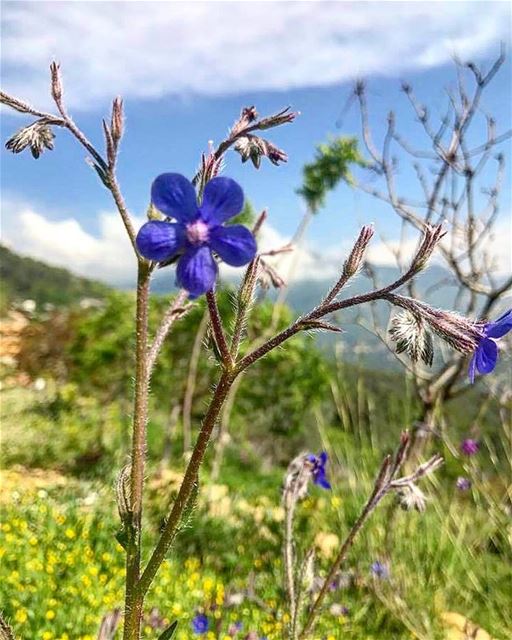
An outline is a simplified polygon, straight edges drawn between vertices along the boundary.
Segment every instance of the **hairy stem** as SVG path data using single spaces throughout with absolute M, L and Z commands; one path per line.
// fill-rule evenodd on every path
M 206 295 L 214 339 L 221 356 L 224 368 L 231 369 L 233 365 L 233 361 L 226 338 L 215 295 L 211 290 Z
M 330 584 L 332 583 L 357 535 L 386 492 L 383 488 L 382 481 L 390 463 L 389 457 L 384 462 L 382 466 L 372 492 L 360 514 L 347 536 L 336 557 L 317 597 L 311 608 L 307 619 L 303 629 L 299 636 L 299 640 L 306 640 L 312 630 L 316 619 L 320 611 L 321 605 L 329 589 Z
M 170 304 L 163 317 L 157 330 L 152 343 L 148 351 L 148 372 L 150 375 L 152 371 L 164 342 L 175 321 L 184 315 L 188 309 L 184 306 L 188 296 L 188 292 L 182 288 Z
M 143 600 L 138 596 L 136 588 L 140 573 L 142 503 L 145 461 L 146 429 L 148 409 L 149 380 L 147 351 L 148 339 L 148 311 L 150 272 L 149 263 L 139 260 L 137 284 L 136 323 L 136 360 L 131 463 L 130 486 L 130 511 L 131 517 L 127 527 L 128 533 L 126 565 L 124 640 L 139 640 Z
M 205 417 L 176 499 L 160 538 L 139 581 L 137 588 L 137 596 L 142 599 L 147 592 L 174 539 L 179 527 L 182 516 L 197 482 L 199 469 L 203 461 L 211 435 L 225 400 L 234 380 L 234 374 L 224 371 L 220 377 Z
M 189 366 L 183 403 L 183 416 L 182 420 L 183 426 L 183 451 L 188 452 L 192 445 L 192 406 L 197 380 L 197 375 L 202 346 L 208 325 L 208 313 L 205 309 L 196 333 L 189 362 Z

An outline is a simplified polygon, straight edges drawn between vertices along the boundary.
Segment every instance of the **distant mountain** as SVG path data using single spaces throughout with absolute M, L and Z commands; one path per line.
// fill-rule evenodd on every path
M 365 361 L 366 366 L 385 367 L 397 367 L 397 361 L 382 340 L 364 326 L 370 327 L 372 323 L 372 310 L 368 304 L 342 311 L 334 319 L 345 332 L 341 334 L 316 334 L 317 342 L 331 354 L 335 348 L 341 348 L 346 359 Z M 433 264 L 415 278 L 415 295 L 437 307 L 451 309 L 454 305 L 457 289 L 452 283 L 451 273 L 439 266 Z M 334 284 L 333 279 L 302 280 L 291 283 L 287 291 L 285 302 L 298 314 L 308 311 L 316 305 Z M 367 273 L 363 272 L 351 280 L 340 295 L 341 298 L 356 295 L 373 289 L 373 282 Z M 174 274 L 164 271 L 156 272 L 152 285 L 152 292 L 162 294 L 174 292 Z M 376 265 L 373 269 L 378 286 L 383 286 L 396 280 L 400 274 L 397 268 Z M 374 311 L 380 327 L 385 331 L 392 311 L 386 302 L 377 302 L 374 306 Z M 268 294 L 275 299 L 278 293 L 272 291 Z M 408 295 L 407 289 L 402 288 L 400 292 Z
M 0 245 L 1 309 L 15 301 L 34 300 L 38 306 L 50 303 L 59 306 L 69 305 L 86 298 L 103 298 L 110 289 L 107 285 L 74 275 L 65 269 L 52 267 L 31 258 L 23 257 Z M 333 320 L 345 331 L 341 334 L 317 334 L 317 344 L 332 354 L 335 349 L 342 349 L 345 359 L 364 361 L 365 365 L 386 368 L 396 366 L 396 360 L 382 340 L 364 326 L 371 327 L 372 313 L 369 305 L 362 305 L 339 313 Z M 455 286 L 449 286 L 450 273 L 435 264 L 423 272 L 415 279 L 416 295 L 438 307 L 453 308 L 456 291 Z M 298 314 L 314 308 L 333 284 L 332 279 L 318 280 L 293 281 L 287 290 L 286 303 Z M 169 269 L 156 272 L 152 287 L 153 294 L 166 294 L 176 291 L 173 274 Z M 373 289 L 373 284 L 366 273 L 362 273 L 351 280 L 342 293 L 343 298 Z M 399 274 L 396 268 L 376 267 L 375 276 L 379 286 L 391 283 Z M 385 330 L 390 317 L 390 306 L 383 302 L 379 302 L 373 307 L 381 329 Z M 275 299 L 277 295 L 275 291 L 268 294 Z M 442 287 L 437 286 L 440 281 L 446 284 Z M 122 287 L 127 291 L 133 287 Z
M 50 266 L 40 261 L 18 255 L 3 245 L 0 245 L 0 277 L 1 295 L 0 302 L 2 309 L 14 302 L 20 302 L 28 299 L 33 300 L 39 305 L 47 303 L 63 306 L 77 302 L 84 298 L 103 298 L 110 289 L 107 285 L 75 275 L 65 269 Z

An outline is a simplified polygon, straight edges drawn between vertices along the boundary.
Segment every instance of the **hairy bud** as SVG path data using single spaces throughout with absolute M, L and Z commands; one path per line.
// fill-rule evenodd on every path
M 422 319 L 440 337 L 452 347 L 462 353 L 469 354 L 475 351 L 484 335 L 482 323 L 474 322 L 460 315 L 450 311 L 436 309 L 427 304 L 405 296 L 394 294 L 386 294 L 385 298 L 394 304 L 408 311 Z
M 269 117 L 265 118 L 260 121 L 258 125 L 258 129 L 262 130 L 271 128 L 285 124 L 293 122 L 299 113 L 297 112 L 292 112 L 290 107 L 287 107 L 280 112 Z
M 343 268 L 343 275 L 346 277 L 350 277 L 356 274 L 363 262 L 365 251 L 374 234 L 374 230 L 373 225 L 365 225 L 361 230 L 359 235 L 353 247 L 349 256 L 345 262 Z
M 260 259 L 260 269 L 258 274 L 259 282 L 263 289 L 269 289 L 271 285 L 276 289 L 280 289 L 287 285 L 282 277 L 278 273 L 269 263 L 262 259 Z
M 55 61 L 50 64 L 51 84 L 51 94 L 56 103 L 60 103 L 63 93 L 61 78 L 60 69 L 60 65 Z
M 435 248 L 440 241 L 446 234 L 441 225 L 437 225 L 433 226 L 429 225 L 425 225 L 423 237 L 417 252 L 412 261 L 410 271 L 416 273 L 425 268 Z
M 243 164 L 250 159 L 255 168 L 259 168 L 263 156 L 267 157 L 276 167 L 281 162 L 287 162 L 287 154 L 269 141 L 249 133 L 248 135 L 239 137 L 233 148 L 240 154 Z
M 428 330 L 426 324 L 419 315 L 414 314 L 409 311 L 404 311 L 398 315 L 392 320 L 389 332 L 391 338 L 396 344 L 396 353 L 406 352 L 413 362 L 417 362 L 421 359 L 427 366 L 431 366 L 433 362 L 434 350 L 432 336 Z
M 124 122 L 123 101 L 119 96 L 113 100 L 112 106 L 111 125 L 110 129 L 113 141 L 116 146 L 117 147 L 122 137 L 124 129 Z
M 412 482 L 399 490 L 398 489 L 397 496 L 401 508 L 408 511 L 415 510 L 421 513 L 425 511 L 426 507 L 427 498 L 421 489 Z
M 283 494 L 284 503 L 294 503 L 301 499 L 305 498 L 307 494 L 308 484 L 312 474 L 312 467 L 308 460 L 308 454 L 302 453 L 293 459 L 290 463 L 287 470 L 284 481 Z
M 6 148 L 14 153 L 19 153 L 29 147 L 33 157 L 37 159 L 45 149 L 53 150 L 53 141 L 55 137 L 50 126 L 51 122 L 47 119 L 43 118 L 21 129 L 12 136 L 6 143 Z

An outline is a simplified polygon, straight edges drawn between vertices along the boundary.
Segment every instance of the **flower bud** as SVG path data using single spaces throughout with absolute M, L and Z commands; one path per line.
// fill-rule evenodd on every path
M 426 365 L 431 366 L 433 362 L 434 352 L 432 336 L 421 317 L 408 311 L 404 311 L 393 318 L 389 332 L 391 339 L 396 342 L 396 353 L 406 352 L 413 362 L 417 362 L 421 359 Z
M 122 99 L 118 97 L 113 100 L 112 106 L 111 125 L 110 129 L 111 131 L 112 138 L 116 146 L 117 146 L 122 137 L 124 128 L 123 103 Z
M 400 489 L 397 493 L 399 503 L 402 508 L 403 509 L 408 511 L 415 510 L 421 513 L 425 511 L 427 498 L 423 492 L 412 482 Z
M 63 92 L 60 71 L 60 66 L 57 62 L 52 62 L 50 66 L 51 80 L 51 94 L 56 103 L 60 102 L 62 98 Z
M 344 264 L 343 273 L 345 277 L 350 277 L 356 274 L 362 264 L 365 252 L 370 241 L 374 234 L 374 230 L 373 225 L 365 225 L 361 230 L 348 258 Z
M 12 136 L 6 143 L 6 148 L 14 153 L 19 153 L 29 147 L 33 157 L 37 159 L 45 149 L 52 150 L 54 135 L 50 127 L 47 119 L 43 118 L 21 129 Z

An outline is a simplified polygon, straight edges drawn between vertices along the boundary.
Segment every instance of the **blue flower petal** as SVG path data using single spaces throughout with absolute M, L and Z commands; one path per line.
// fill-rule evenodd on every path
M 192 296 L 197 297 L 213 289 L 216 280 L 218 269 L 217 265 L 208 246 L 203 245 L 199 247 L 195 247 L 188 249 L 184 255 L 179 259 L 177 267 L 177 279 L 179 286 L 187 290 Z
M 163 261 L 173 256 L 183 245 L 185 239 L 183 225 L 161 221 L 149 221 L 142 226 L 137 235 L 136 240 L 137 247 L 141 255 L 147 259 L 157 261 Z
M 469 366 L 468 373 L 470 382 L 473 384 L 475 379 L 476 369 L 476 362 L 477 356 L 476 352 L 475 352 L 472 357 Z
M 157 177 L 154 181 L 151 188 L 151 200 L 155 207 L 164 214 L 181 222 L 188 222 L 193 220 L 197 215 L 198 211 L 196 195 L 194 187 L 188 179 L 180 174 L 172 173 L 165 173 Z
M 480 343 L 476 351 L 476 367 L 479 373 L 484 374 L 492 373 L 497 363 L 498 357 L 498 349 L 497 345 L 492 339 L 484 338 Z
M 319 456 L 320 463 L 323 467 L 327 463 L 328 457 L 328 456 L 327 452 L 323 451 L 324 452 L 321 452 Z
M 494 322 L 488 323 L 485 328 L 485 333 L 487 337 L 496 339 L 504 336 L 512 330 L 512 309 L 504 314 Z
M 323 488 L 328 490 L 331 489 L 331 485 L 327 479 L 325 473 L 323 470 L 317 474 L 317 476 L 314 481 L 315 483 Z
M 206 184 L 203 195 L 203 200 L 200 209 L 202 219 L 212 225 L 218 225 L 241 212 L 243 207 L 244 199 L 243 192 L 240 186 L 232 179 L 225 177 L 215 177 Z
M 225 227 L 219 226 L 210 230 L 209 241 L 210 247 L 229 265 L 238 267 L 246 264 L 254 258 L 257 248 L 255 239 L 252 233 L 245 227 L 241 225 L 233 225 Z

